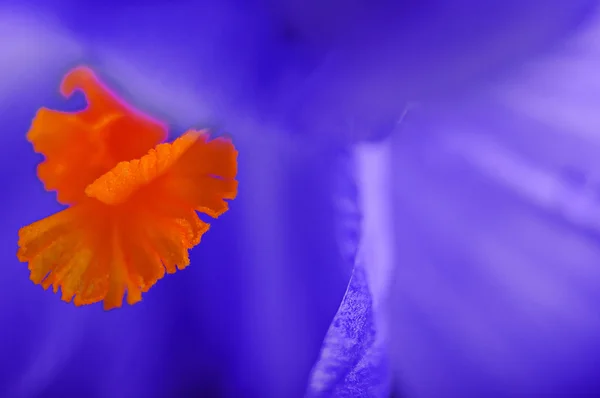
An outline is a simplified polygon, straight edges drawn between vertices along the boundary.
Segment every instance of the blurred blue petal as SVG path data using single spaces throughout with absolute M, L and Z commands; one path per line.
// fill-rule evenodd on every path
M 597 371 L 600 360 L 600 296 L 599 201 L 597 181 L 598 154 L 600 149 L 598 63 L 598 21 L 596 17 L 578 34 L 555 51 L 526 65 L 509 79 L 481 89 L 458 101 L 416 111 L 394 138 L 396 243 L 404 249 L 398 252 L 393 304 L 393 351 L 399 384 L 409 396 L 423 397 L 471 396 L 523 397 L 554 396 L 595 397 L 600 393 Z
M 127 82 L 159 110 L 189 119 L 227 126 L 232 116 L 258 118 L 288 133 L 329 141 L 352 142 L 390 130 L 407 102 L 443 98 L 452 98 L 483 83 L 513 73 L 523 61 L 543 53 L 570 35 L 586 19 L 597 4 L 597 0 L 582 0 L 549 3 L 541 0 L 526 2 L 512 0 L 499 3 L 484 3 L 468 0 L 448 2 L 435 0 L 408 2 L 380 1 L 375 2 L 330 0 L 309 2 L 257 0 L 242 2 L 236 0 L 206 1 L 173 4 L 166 1 L 156 1 L 146 4 L 104 2 L 100 5 L 70 1 L 63 2 L 62 7 L 42 6 L 86 44 L 84 57 L 97 60 L 117 77 L 122 72 L 112 67 L 128 59 L 131 73 L 142 67 L 152 73 Z M 157 92 L 158 88 L 181 95 L 164 97 Z M 151 78 L 152 89 L 141 83 Z M 195 97 L 194 111 L 187 99 Z
M 307 397 L 389 397 L 389 376 L 387 358 L 387 347 L 377 340 L 377 332 L 371 296 L 363 264 L 359 262 L 355 266 L 351 280 L 341 305 L 337 312 L 325 338 L 319 359 L 311 373 Z
M 342 157 L 336 185 L 338 224 L 338 238 L 341 250 L 353 271 L 347 290 L 324 340 L 319 359 L 313 368 L 306 397 L 388 397 L 390 392 L 390 380 L 387 308 L 381 304 L 387 299 L 387 288 L 385 280 L 389 278 L 391 257 L 385 258 L 387 247 L 381 248 L 377 243 L 387 243 L 386 237 L 380 234 L 388 232 L 385 224 L 378 215 L 378 210 L 388 210 L 384 200 L 389 191 L 379 184 L 389 176 L 385 174 L 389 152 L 389 144 L 357 147 L 351 158 Z

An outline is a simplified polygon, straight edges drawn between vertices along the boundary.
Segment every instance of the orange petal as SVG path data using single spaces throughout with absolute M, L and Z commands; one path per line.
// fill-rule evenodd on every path
M 126 292 L 128 304 L 138 303 L 142 298 L 142 293 L 146 292 L 167 273 L 172 273 L 189 265 L 188 249 L 199 243 L 201 237 L 209 228 L 192 209 L 188 212 L 163 214 L 144 206 L 108 206 L 92 199 L 88 200 L 23 228 L 19 231 L 19 248 L 17 255 L 20 261 L 29 263 L 30 279 L 46 289 L 52 286 L 54 291 L 62 290 L 62 300 L 79 306 L 103 301 L 105 310 L 120 307 Z
M 121 220 L 118 209 L 110 208 L 96 201 L 88 200 L 86 203 L 74 206 L 20 229 L 17 256 L 21 262 L 29 262 L 30 278 L 35 284 L 40 284 L 46 289 L 52 285 L 54 292 L 61 288 L 63 301 L 69 302 L 74 298 L 75 305 L 90 304 L 104 300 L 106 309 L 120 307 L 125 288 L 132 286 L 128 298 L 131 303 L 141 300 L 141 288 L 134 281 L 146 283 L 144 278 L 129 275 L 128 268 L 124 255 L 124 240 L 120 240 L 123 234 L 118 234 L 118 226 L 133 220 Z M 156 282 L 156 276 L 152 282 Z
M 153 182 L 159 177 L 165 174 L 189 147 L 199 138 L 195 135 L 187 134 L 170 143 L 161 144 L 141 158 L 130 161 L 121 162 L 108 172 L 98 178 L 85 189 L 85 194 L 104 203 L 112 205 L 124 203 L 130 198 L 133 193 Z
M 86 188 L 86 195 L 111 205 L 124 203 L 129 201 L 148 204 L 152 203 L 156 206 L 167 203 L 172 207 L 177 207 L 204 212 L 211 216 L 216 217 L 226 211 L 228 207 L 224 199 L 235 199 L 237 192 L 237 182 L 235 178 L 237 171 L 237 152 L 230 140 L 219 138 L 209 141 L 206 133 L 192 131 L 185 134 L 170 144 L 161 144 L 139 160 L 119 163 L 114 169 L 100 177 L 92 184 Z
M 86 110 L 72 113 L 62 112 L 42 108 L 34 119 L 27 137 L 33 145 L 35 151 L 43 154 L 47 159 L 38 167 L 38 176 L 48 190 L 57 190 L 59 202 L 72 204 L 84 198 L 84 188 L 121 161 L 139 158 L 166 137 L 166 126 L 131 108 L 101 83 L 92 71 L 86 67 L 78 67 L 69 72 L 64 79 L 61 88 L 61 93 L 67 97 L 77 90 L 81 90 L 89 101 Z
M 104 309 L 120 307 L 126 292 L 128 304 L 139 302 L 144 293 L 167 273 L 172 273 L 189 265 L 188 250 L 197 245 L 210 226 L 198 218 L 197 209 L 215 217 L 227 210 L 227 203 L 222 199 L 233 199 L 237 192 L 237 183 L 234 178 L 237 170 L 237 153 L 230 141 L 223 139 L 208 140 L 206 133 L 190 132 L 171 144 L 162 144 L 139 160 L 119 163 L 113 170 L 101 176 L 85 189 L 88 198 L 63 211 L 21 229 L 19 233 L 19 250 L 17 254 L 20 261 L 28 262 L 32 281 L 46 288 L 53 286 L 54 291 L 62 290 L 62 299 L 80 305 L 104 301 Z
M 148 228 L 146 234 L 147 239 L 166 268 L 167 273 L 173 273 L 177 270 L 181 270 L 189 265 L 189 261 L 188 250 L 199 243 L 202 235 L 209 229 L 209 225 L 200 220 L 195 212 L 192 211 L 187 219 L 181 218 L 173 218 L 157 217 L 153 228 Z
M 94 244 L 94 235 L 89 232 L 97 227 L 101 234 L 103 219 L 95 219 L 94 208 L 100 207 L 87 208 L 80 206 L 76 206 L 57 213 L 23 228 L 19 232 L 19 248 L 17 255 L 20 261 L 29 263 L 30 277 L 33 282 L 42 285 L 45 289 L 52 285 L 55 292 L 61 287 L 63 300 L 70 301 L 74 295 L 82 286 L 82 276 L 94 263 L 98 253 Z M 88 220 L 90 225 L 83 224 Z M 87 281 L 96 285 L 95 281 Z

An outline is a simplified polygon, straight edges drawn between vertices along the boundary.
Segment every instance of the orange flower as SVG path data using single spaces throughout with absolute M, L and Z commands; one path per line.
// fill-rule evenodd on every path
M 74 115 L 42 109 L 35 118 L 28 136 L 36 151 L 43 153 L 47 159 L 38 167 L 38 175 L 48 189 L 58 190 L 58 200 L 71 204 L 69 208 L 19 230 L 19 249 L 17 255 L 20 261 L 29 263 L 30 279 L 46 288 L 53 286 L 55 293 L 61 287 L 63 300 L 81 305 L 104 301 L 104 309 L 120 307 L 126 291 L 129 305 L 141 301 L 141 295 L 167 273 L 172 273 L 189 265 L 188 250 L 197 245 L 209 226 L 198 217 L 197 211 L 216 218 L 229 208 L 224 199 L 234 199 L 237 193 L 237 152 L 230 140 L 222 138 L 209 140 L 207 132 L 190 131 L 171 143 L 160 144 L 153 148 L 166 134 L 164 126 L 128 108 L 104 87 L 88 68 L 78 68 L 68 74 L 60 89 L 67 95 L 75 88 L 82 89 L 89 99 L 89 108 Z

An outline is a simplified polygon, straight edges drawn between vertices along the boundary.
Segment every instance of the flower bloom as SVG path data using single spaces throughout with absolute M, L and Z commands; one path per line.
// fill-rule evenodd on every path
M 120 307 L 126 292 L 128 304 L 138 303 L 145 292 L 167 273 L 172 273 L 189 265 L 188 250 L 199 243 L 202 235 L 209 229 L 209 224 L 199 219 L 198 211 L 215 218 L 227 211 L 228 205 L 224 199 L 234 199 L 237 193 L 237 152 L 229 138 L 209 139 L 207 132 L 191 130 L 171 143 L 160 143 L 166 136 L 165 126 L 128 107 L 104 86 L 89 68 L 79 67 L 68 73 L 59 90 L 66 97 L 76 90 L 83 91 L 88 101 L 87 109 L 74 113 L 65 113 L 42 108 L 35 117 L 27 137 L 36 151 L 47 158 L 38 166 L 38 176 L 47 190 L 57 190 L 57 201 L 69 205 L 66 209 L 19 230 L 18 259 L 29 264 L 30 278 L 36 284 L 62 291 L 62 299 L 78 306 L 103 301 L 105 309 Z

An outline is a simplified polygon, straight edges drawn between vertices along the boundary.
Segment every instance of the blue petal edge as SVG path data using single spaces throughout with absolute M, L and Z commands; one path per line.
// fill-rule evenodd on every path
M 342 254 L 348 256 L 349 264 L 354 265 L 346 293 L 325 337 L 318 360 L 311 371 L 307 390 L 305 397 L 309 398 L 324 397 L 390 397 L 390 376 L 385 339 L 382 334 L 377 333 L 376 320 L 371 292 L 368 285 L 365 262 L 358 251 L 360 244 L 360 213 L 358 205 L 358 195 L 353 173 L 348 169 L 341 171 L 337 195 L 345 206 L 340 206 L 339 237 Z M 351 163 L 343 162 L 346 166 Z

